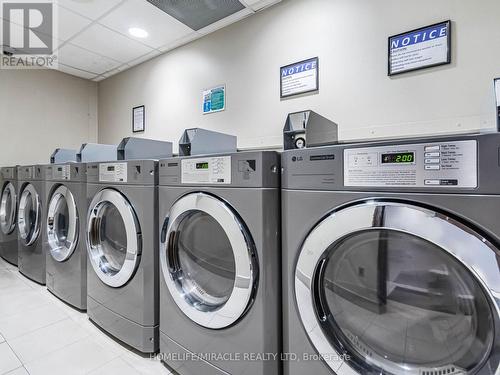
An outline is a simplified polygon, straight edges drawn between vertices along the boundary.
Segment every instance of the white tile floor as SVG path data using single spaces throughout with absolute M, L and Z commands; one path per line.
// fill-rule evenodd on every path
M 5 262 L 0 257 L 0 375 L 23 375 L 93 374 L 119 375 L 140 374 L 168 375 L 169 373 L 158 360 L 141 357 L 125 348 L 102 332 L 89 321 L 86 315 L 71 308 L 49 293 L 46 288 L 28 280 L 19 273 L 17 268 Z

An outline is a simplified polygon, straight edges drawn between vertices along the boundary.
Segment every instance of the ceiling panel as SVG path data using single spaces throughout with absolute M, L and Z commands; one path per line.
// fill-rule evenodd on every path
M 58 17 L 58 38 L 64 41 L 68 40 L 89 25 L 92 21 L 60 6 L 59 5 L 57 19 Z
M 103 15 L 122 2 L 124 0 L 56 0 L 58 4 L 90 19 L 95 20 Z
M 158 50 L 154 50 L 154 51 L 147 54 L 129 62 L 127 64 L 129 67 L 137 65 L 141 63 L 149 60 L 161 54 L 162 52 Z
M 255 11 L 257 11 L 266 7 L 274 4 L 282 0 L 242 0 L 242 2 Z
M 180 46 L 200 38 L 202 35 L 196 32 L 192 32 L 192 33 L 180 39 L 174 41 L 170 43 L 159 48 L 160 52 L 165 52 L 173 49 Z
M 198 33 L 205 35 L 211 33 L 228 25 L 238 21 L 248 16 L 254 12 L 248 8 L 244 8 L 244 9 L 234 14 L 210 25 L 202 29 L 198 30 Z
M 153 49 L 126 37 L 99 24 L 94 24 L 83 32 L 70 41 L 71 43 L 115 60 L 125 63 L 138 58 L 148 53 L 153 51 Z
M 59 62 L 71 67 L 80 69 L 94 74 L 94 76 L 100 74 L 110 71 L 123 64 L 121 62 L 115 61 L 92 52 L 68 43 L 61 47 L 58 53 L 59 55 Z
M 58 70 L 68 74 L 87 79 L 91 79 L 95 77 L 95 75 L 90 73 L 67 66 L 63 65 L 64 64 L 59 64 L 57 71 Z
M 192 33 L 194 31 L 175 19 L 167 15 L 156 7 L 144 0 L 128 0 L 108 15 L 99 20 L 100 23 L 129 37 L 137 40 L 153 48 L 158 48 L 173 42 Z M 127 33 L 130 27 L 142 28 L 149 33 L 148 37 L 143 39 L 135 38 Z

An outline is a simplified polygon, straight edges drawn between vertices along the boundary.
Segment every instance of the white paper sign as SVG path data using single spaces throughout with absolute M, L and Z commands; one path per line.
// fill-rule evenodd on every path
M 497 107 L 500 107 L 500 78 L 499 78 L 495 80 L 495 87 L 496 99 Z
M 133 132 L 141 132 L 145 130 L 145 108 L 144 106 L 141 106 L 133 108 Z
M 450 63 L 450 21 L 437 24 L 394 36 L 389 38 L 389 75 L 397 74 L 424 68 Z
M 319 90 L 319 59 L 316 57 L 310 59 L 289 65 L 280 68 L 280 78 L 281 98 Z

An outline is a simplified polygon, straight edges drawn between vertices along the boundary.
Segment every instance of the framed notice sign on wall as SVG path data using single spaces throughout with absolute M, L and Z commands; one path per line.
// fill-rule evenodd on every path
M 134 107 L 133 109 L 132 120 L 132 130 L 134 133 L 139 132 L 143 132 L 145 129 L 145 107 L 143 104 L 142 106 Z
M 319 90 L 319 61 L 318 56 L 310 59 L 291 64 L 280 68 L 280 94 L 281 98 L 284 98 L 305 93 L 314 92 Z
M 388 42 L 388 74 L 389 76 L 431 67 L 447 64 L 451 63 L 451 20 L 439 23 L 389 37 Z
M 498 78 L 494 80 L 495 92 L 497 112 L 497 127 L 499 130 L 500 132 L 500 78 Z

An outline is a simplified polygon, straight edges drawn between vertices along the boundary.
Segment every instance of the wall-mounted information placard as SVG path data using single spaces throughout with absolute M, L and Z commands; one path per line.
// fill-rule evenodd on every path
M 134 133 L 139 132 L 143 132 L 145 129 L 145 107 L 143 104 L 142 106 L 134 107 L 133 109 L 132 120 L 132 130 Z
M 494 80 L 495 92 L 496 99 L 497 115 L 497 127 L 500 132 L 500 78 L 498 78 Z
M 394 75 L 416 70 L 447 64 L 451 63 L 451 22 L 450 20 L 389 37 L 388 42 L 388 75 Z
M 225 102 L 226 104 L 225 93 L 226 89 L 225 85 L 220 85 L 203 91 L 203 114 L 207 114 L 211 113 L 218 112 L 225 110 Z
M 317 91 L 319 90 L 319 57 L 315 57 L 310 59 L 291 64 L 280 68 L 280 94 L 281 98 L 284 98 L 305 93 Z

